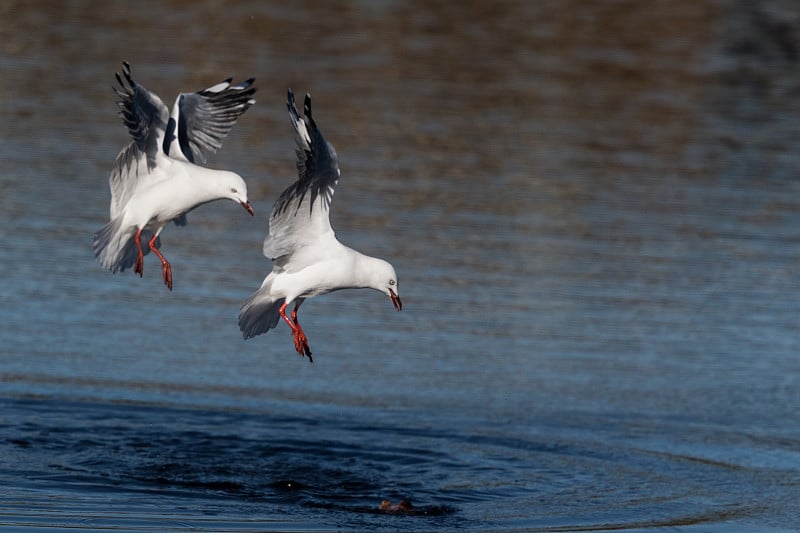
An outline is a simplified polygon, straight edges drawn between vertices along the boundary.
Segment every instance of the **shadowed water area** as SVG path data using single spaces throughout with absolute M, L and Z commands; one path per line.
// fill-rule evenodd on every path
M 775 1 L 489 3 L 315 2 L 0 3 L 0 524 L 3 528 L 240 531 L 282 530 L 791 531 L 800 523 L 800 156 L 800 9 L 793 2 Z M 111 164 L 129 136 L 118 115 L 111 84 L 124 59 L 131 62 L 134 78 L 172 106 L 176 93 L 203 89 L 227 77 L 257 77 L 257 99 L 207 165 L 236 171 L 246 179 L 255 220 L 230 201 L 211 203 L 191 213 L 187 227 L 166 227 L 161 249 L 173 265 L 174 291 L 164 288 L 157 259 L 146 256 L 143 277 L 105 272 L 92 255 L 90 235 L 107 221 Z M 405 308 L 397 314 L 387 298 L 372 291 L 339 292 L 305 302 L 301 314 L 315 363 L 297 357 L 286 325 L 245 343 L 238 332 L 236 313 L 270 268 L 260 249 L 273 199 L 296 177 L 292 132 L 285 106 L 286 87 L 313 94 L 315 120 L 338 153 L 342 175 L 332 207 L 332 223 L 343 243 L 394 263 Z M 411 509 L 381 509 L 382 500 L 411 502 Z

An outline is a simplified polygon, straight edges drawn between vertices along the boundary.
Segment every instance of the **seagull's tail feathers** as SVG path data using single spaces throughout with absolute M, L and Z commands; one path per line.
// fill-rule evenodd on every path
M 133 267 L 138 255 L 138 251 L 134 238 L 135 233 L 134 228 L 122 228 L 122 216 L 118 216 L 110 221 L 98 231 L 92 235 L 92 245 L 96 258 L 104 268 L 110 269 L 113 273 L 122 272 L 126 269 Z M 148 240 L 152 237 L 152 233 L 148 231 L 143 231 L 140 240 L 144 256 L 149 252 Z M 160 239 L 156 240 L 156 245 L 160 248 Z
M 273 329 L 278 323 L 280 319 L 279 309 L 283 304 L 286 298 L 275 298 L 271 295 L 272 281 L 271 273 L 265 280 L 261 287 L 247 299 L 241 308 L 239 315 L 239 326 L 244 338 L 249 339 Z

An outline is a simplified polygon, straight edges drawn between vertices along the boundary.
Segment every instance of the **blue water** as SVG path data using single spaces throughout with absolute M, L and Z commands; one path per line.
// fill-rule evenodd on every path
M 797 155 L 799 17 L 793 3 L 773 1 L 755 7 L 715 1 L 657 5 L 606 3 L 447 5 L 372 3 L 283 4 L 265 3 L 112 6 L 94 3 L 4 6 L 0 24 L 0 303 L 0 526 L 6 529 L 261 530 L 792 531 L 800 521 L 800 262 L 800 160 Z M 226 202 L 211 204 L 191 213 L 189 226 L 164 230 L 162 250 L 173 265 L 174 291 L 164 288 L 157 259 L 146 257 L 144 277 L 106 272 L 93 259 L 89 236 L 107 220 L 107 178 L 114 157 L 127 140 L 110 87 L 123 59 L 130 61 L 136 79 L 171 103 L 176 92 L 201 89 L 227 77 L 257 77 L 257 100 L 208 164 L 244 175 L 257 218 Z M 272 199 L 294 178 L 294 152 L 284 99 L 289 88 L 314 95 L 315 119 L 339 153 L 342 175 L 333 206 L 333 224 L 341 241 L 395 264 L 405 309 L 396 314 L 387 298 L 365 290 L 336 293 L 306 302 L 301 313 L 315 363 L 296 356 L 287 327 L 245 342 L 235 326 L 239 307 L 270 269 L 259 249 Z M 381 510 L 383 500 L 411 502 L 410 510 Z

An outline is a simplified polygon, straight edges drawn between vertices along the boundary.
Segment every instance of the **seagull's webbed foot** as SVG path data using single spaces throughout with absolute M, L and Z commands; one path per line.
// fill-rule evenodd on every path
M 165 260 L 162 263 L 162 272 L 164 284 L 165 284 L 171 292 L 172 289 L 172 272 L 170 263 Z
M 137 259 L 134 266 L 134 273 L 139 274 L 140 277 L 144 276 L 143 275 L 143 257 L 142 255 L 138 255 Z
M 298 324 L 296 328 L 292 331 L 295 348 L 297 352 L 301 357 L 305 356 L 309 358 L 309 362 L 313 362 L 312 355 L 310 348 L 308 344 L 308 340 L 305 334 Z
M 172 289 L 172 274 L 171 265 L 161 253 L 156 245 L 156 241 L 159 234 L 155 233 L 148 243 L 150 248 L 160 260 L 162 264 L 162 274 L 164 283 L 171 292 Z
M 285 313 L 285 309 L 289 303 L 284 303 L 279 309 L 279 314 L 291 329 L 292 331 L 293 340 L 297 353 L 302 357 L 308 357 L 309 362 L 313 362 L 312 355 L 308 344 L 308 340 L 299 323 L 297 316 L 297 311 L 301 302 L 296 303 L 294 309 L 291 314 L 291 320 Z

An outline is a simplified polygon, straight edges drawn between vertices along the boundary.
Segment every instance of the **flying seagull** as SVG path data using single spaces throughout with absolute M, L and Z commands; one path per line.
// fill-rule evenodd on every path
M 178 95 L 171 113 L 159 97 L 134 81 L 129 64 L 123 61 L 122 72 L 116 74 L 119 112 L 133 140 L 117 155 L 109 180 L 111 192 L 110 221 L 92 237 L 94 253 L 101 265 L 115 273 L 133 267 L 135 273 L 143 276 L 143 257 L 150 249 L 161 260 L 163 282 L 172 291 L 172 268 L 159 249 L 160 243 L 159 235 L 167 223 L 173 221 L 180 226 L 187 224 L 187 213 L 200 205 L 220 199 L 230 199 L 242 205 L 253 216 L 244 180 L 235 172 L 208 169 L 197 164 L 206 162 L 206 154 L 216 152 L 238 118 L 255 102 L 252 97 L 256 91 L 252 78 L 233 86 L 230 78 L 198 93 L 182 93 Z
M 268 234 L 263 243 L 263 254 L 273 262 L 273 267 L 258 290 L 249 297 L 242 307 L 239 316 L 239 326 L 246 340 L 275 328 L 281 317 L 291 329 L 296 352 L 312 361 L 307 337 L 300 325 L 296 313 L 305 299 L 342 289 L 370 288 L 388 295 L 397 311 L 402 310 L 402 303 L 398 294 L 398 280 L 393 266 L 384 260 L 364 255 L 342 244 L 337 240 L 329 220 L 330 204 L 340 175 L 335 148 L 325 140 L 312 117 L 310 94 L 306 94 L 304 104 L 304 117 L 298 116 L 293 92 L 289 89 L 287 104 L 295 135 L 297 159 L 298 179 L 278 196 L 268 220 Z M 290 317 L 286 313 L 287 306 L 294 303 Z

